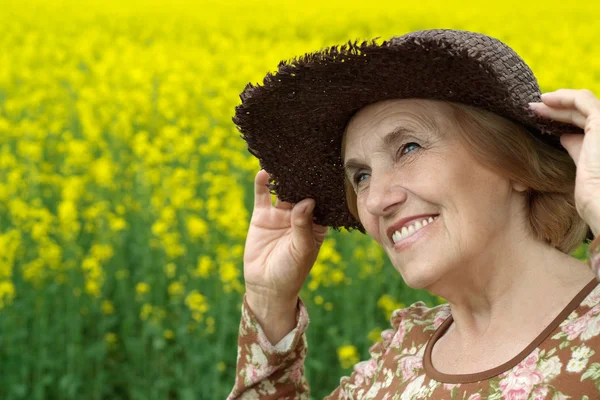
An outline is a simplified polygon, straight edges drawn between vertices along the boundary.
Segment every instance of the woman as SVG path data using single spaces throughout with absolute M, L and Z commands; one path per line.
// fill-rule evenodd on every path
M 588 90 L 561 90 L 541 96 L 531 70 L 508 46 L 488 36 L 464 31 L 432 30 L 411 33 L 379 45 L 365 43 L 305 56 L 266 78 L 264 86 L 247 87 L 234 119 L 248 143 L 250 152 L 259 158 L 275 183 L 268 186 L 269 174 L 262 169 L 255 178 L 255 203 L 244 255 L 245 292 L 240 329 L 237 378 L 229 398 L 308 398 L 309 388 L 304 376 L 308 314 L 298 294 L 312 267 L 329 226 L 361 229 L 379 243 L 407 284 L 445 298 L 449 303 L 429 309 L 422 302 L 392 313 L 391 326 L 370 350 L 371 358 L 356 365 L 351 376 L 343 378 L 329 399 L 500 398 L 600 398 L 600 287 L 594 272 L 600 265 L 598 238 L 590 246 L 588 265 L 568 255 L 591 233 L 596 237 L 600 231 L 600 101 Z M 268 188 L 275 190 L 279 198 L 272 207 Z

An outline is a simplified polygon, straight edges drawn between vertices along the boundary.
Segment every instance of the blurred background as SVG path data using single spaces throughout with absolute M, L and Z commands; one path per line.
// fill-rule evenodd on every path
M 282 60 L 352 40 L 385 39 L 419 29 L 446 28 L 473 30 L 499 38 L 518 52 L 535 72 L 543 92 L 564 88 L 587 88 L 600 95 L 600 7 L 597 2 L 517 1 L 382 1 L 368 3 L 351 1 L 176 1 L 0 0 L 0 399 L 224 399 L 234 384 L 238 329 L 243 288 L 243 249 L 253 202 L 253 178 L 259 168 L 231 120 L 241 92 L 248 82 L 257 83 Z M 421 301 L 433 306 L 444 300 L 406 287 L 377 244 L 361 233 L 331 231 L 301 295 L 309 310 L 307 375 L 315 400 L 330 394 L 353 364 L 368 357 L 368 348 L 388 326 L 392 310 Z M 584 245 L 573 254 L 584 260 Z

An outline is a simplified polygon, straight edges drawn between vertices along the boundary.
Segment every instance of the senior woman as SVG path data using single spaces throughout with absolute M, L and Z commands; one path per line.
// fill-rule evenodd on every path
M 518 54 L 497 39 L 473 32 L 439 29 L 409 33 L 386 42 L 336 47 L 279 65 L 279 73 L 265 77 L 264 86 L 247 85 L 234 118 L 251 153 L 259 158 L 263 169 L 255 177 L 255 203 L 244 254 L 245 293 L 239 335 L 237 378 L 229 399 L 286 399 L 309 398 L 309 386 L 304 376 L 308 314 L 299 294 L 329 227 L 357 229 L 377 240 L 408 287 L 424 288 L 448 302 L 430 309 L 420 302 L 392 313 L 391 326 L 370 349 L 371 358 L 356 365 L 351 376 L 343 378 L 328 399 L 493 399 L 600 398 L 600 287 L 594 271 L 600 264 L 597 238 L 590 244 L 587 264 L 568 255 L 583 241 L 600 233 L 600 101 L 589 90 L 560 90 L 541 96 L 534 76 Z M 271 204 L 270 189 L 278 195 L 275 206 Z

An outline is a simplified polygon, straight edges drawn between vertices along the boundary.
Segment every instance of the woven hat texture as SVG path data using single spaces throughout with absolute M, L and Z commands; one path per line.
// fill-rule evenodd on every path
M 248 84 L 240 95 L 242 102 L 235 110 L 234 122 L 248 146 L 248 151 L 259 159 L 261 167 L 270 174 L 269 189 L 283 201 L 296 203 L 305 198 L 315 198 L 314 221 L 338 230 L 343 227 L 349 230 L 357 229 L 364 233 L 362 225 L 349 211 L 346 201 L 343 164 L 341 157 L 341 141 L 344 128 L 355 113 L 367 104 L 390 99 L 413 98 L 444 100 L 482 108 L 524 125 L 533 135 L 563 151 L 558 138 L 563 133 L 584 132 L 576 126 L 542 118 L 528 108 L 528 103 L 541 101 L 541 92 L 533 72 L 516 52 L 498 39 L 479 33 L 447 29 L 433 29 L 413 32 L 376 44 L 378 38 L 360 43 L 351 41 L 279 63 L 277 72 L 266 74 L 262 85 Z

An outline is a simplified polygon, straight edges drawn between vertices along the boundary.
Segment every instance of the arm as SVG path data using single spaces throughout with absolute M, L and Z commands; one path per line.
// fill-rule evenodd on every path
M 243 399 L 247 397 L 253 399 L 308 399 L 310 392 L 309 384 L 304 375 L 304 360 L 307 352 L 306 331 L 309 321 L 305 305 L 299 298 L 296 328 L 274 346 L 269 342 L 255 316 L 244 299 L 238 344 L 237 375 L 235 385 L 227 400 Z M 340 400 L 361 398 L 367 393 L 383 363 L 384 356 L 391 343 L 403 341 L 404 329 L 399 329 L 405 310 L 397 310 L 390 319 L 393 329 L 384 330 L 381 334 L 381 340 L 369 348 L 371 359 L 355 364 L 352 375 L 340 378 L 340 385 L 324 400 Z
M 257 316 L 248 304 L 246 296 L 244 295 L 238 341 L 237 372 L 234 387 L 227 400 L 250 398 L 257 399 L 309 399 L 310 387 L 304 376 L 304 360 L 306 356 L 307 346 L 305 332 L 309 323 L 307 309 L 302 301 L 298 298 L 296 324 L 294 329 L 290 332 L 275 346 L 270 342 L 260 324 Z

